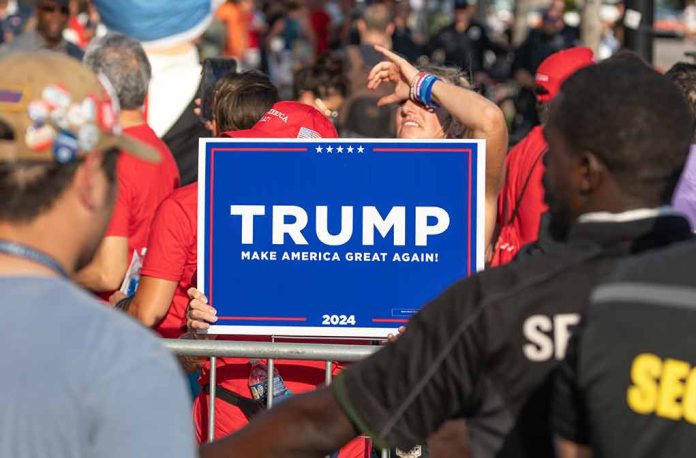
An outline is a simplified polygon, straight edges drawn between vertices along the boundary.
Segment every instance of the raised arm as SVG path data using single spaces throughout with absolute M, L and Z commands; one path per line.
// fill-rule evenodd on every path
M 433 87 L 433 99 L 453 116 L 460 124 L 469 128 L 473 138 L 486 140 L 486 172 L 485 219 L 485 243 L 488 248 L 496 225 L 497 204 L 498 195 L 504 181 L 504 161 L 508 144 L 508 132 L 503 113 L 497 105 L 475 92 L 439 80 Z
M 432 99 L 470 132 L 473 138 L 486 140 L 486 207 L 485 244 L 489 247 L 495 226 L 495 218 L 497 211 L 497 198 L 504 179 L 504 163 L 508 142 L 507 126 L 502 111 L 492 102 L 475 92 L 441 80 L 434 84 L 432 91 Z M 376 45 L 375 49 L 384 55 L 389 60 L 377 64 L 369 74 L 368 89 L 375 89 L 383 82 L 395 83 L 395 91 L 379 100 L 379 105 L 402 102 L 408 100 L 411 94 L 411 86 L 419 71 L 405 59 L 382 47 Z

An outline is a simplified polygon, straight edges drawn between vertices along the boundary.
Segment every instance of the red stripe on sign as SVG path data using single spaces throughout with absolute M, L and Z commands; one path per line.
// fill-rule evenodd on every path
M 228 147 L 223 148 L 212 148 L 210 153 L 223 152 L 270 152 L 274 153 L 291 152 L 306 152 L 309 150 L 306 148 L 269 148 L 249 147 L 245 148 L 239 147 Z
M 275 321 L 298 322 L 302 322 L 307 321 L 307 317 L 255 317 L 233 316 L 220 316 L 217 320 L 240 321 Z
M 372 152 L 383 152 L 388 153 L 392 152 L 397 153 L 401 152 L 405 153 L 412 152 L 419 153 L 423 152 L 442 153 L 464 153 L 471 154 L 472 152 L 471 148 L 373 148 Z
M 371 320 L 372 322 L 379 323 L 407 323 L 409 319 L 385 319 L 376 318 Z
M 472 179 L 472 155 L 469 155 L 469 175 L 468 179 L 469 183 L 468 198 L 468 221 L 467 244 L 467 276 L 471 275 L 471 228 L 472 210 L 471 206 L 472 200 L 472 196 L 471 196 L 473 188 Z
M 214 216 L 213 205 L 214 163 L 214 151 L 211 151 L 210 174 L 211 175 L 210 182 L 210 187 L 209 191 L 210 197 L 209 214 L 210 221 L 209 232 L 210 236 L 209 243 L 209 256 L 208 279 L 208 298 L 210 303 L 213 303 L 213 252 L 213 220 Z

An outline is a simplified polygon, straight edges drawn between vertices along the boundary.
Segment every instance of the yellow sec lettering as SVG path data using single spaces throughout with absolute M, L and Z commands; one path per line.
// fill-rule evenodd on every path
M 696 424 L 696 368 L 693 368 L 688 376 L 684 397 L 682 402 L 684 419 L 689 423 Z
M 687 362 L 671 359 L 666 359 L 664 363 L 660 385 L 660 390 L 656 410 L 656 414 L 661 417 L 676 420 L 682 419 L 682 409 L 680 399 L 683 396 L 685 387 L 683 381 L 689 373 L 690 366 Z
M 660 358 L 653 354 L 645 353 L 637 356 L 634 360 L 631 369 L 631 378 L 633 385 L 630 386 L 627 392 L 627 402 L 630 408 L 637 413 L 647 415 L 654 411 L 658 393 L 658 387 L 656 381 L 661 372 L 662 366 L 662 362 Z

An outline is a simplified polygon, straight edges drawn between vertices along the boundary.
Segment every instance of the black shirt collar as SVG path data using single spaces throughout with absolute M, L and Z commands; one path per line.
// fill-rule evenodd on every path
M 598 243 L 604 246 L 614 246 L 623 242 L 629 243 L 637 250 L 641 251 L 645 249 L 654 248 L 681 240 L 687 240 L 693 237 L 688 220 L 680 215 L 673 213 L 669 214 L 660 214 L 653 216 L 625 221 L 595 221 L 577 222 L 572 226 L 568 236 L 568 242 L 591 242 Z

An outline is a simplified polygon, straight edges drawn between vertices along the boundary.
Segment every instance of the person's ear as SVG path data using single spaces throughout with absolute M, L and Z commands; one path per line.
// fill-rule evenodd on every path
M 363 19 L 359 19 L 357 22 L 357 28 L 360 35 L 362 35 L 365 33 L 366 29 L 366 25 L 364 20 Z
M 222 133 L 218 131 L 217 123 L 214 117 L 211 121 L 206 121 L 206 128 L 208 128 L 211 132 L 214 137 L 217 137 Z
M 104 153 L 100 151 L 96 151 L 87 155 L 83 160 L 82 164 L 78 167 L 75 173 L 74 183 L 77 194 L 80 201 L 85 207 L 92 211 L 96 210 L 101 207 L 104 198 L 106 178 L 102 170 L 102 162 L 104 158 Z
M 579 189 L 581 193 L 585 195 L 592 194 L 601 187 L 606 171 L 605 165 L 591 152 L 584 152 L 579 155 Z
M 395 26 L 394 23 L 389 23 L 386 29 L 386 32 L 387 36 L 391 37 L 393 34 L 395 30 Z

